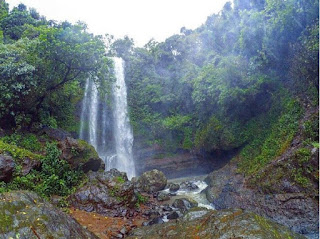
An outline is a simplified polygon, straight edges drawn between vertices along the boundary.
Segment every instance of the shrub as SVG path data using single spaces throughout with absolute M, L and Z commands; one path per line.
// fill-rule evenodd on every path
M 78 185 L 83 178 L 83 172 L 76 170 L 71 169 L 69 164 L 66 161 L 59 158 L 61 153 L 57 147 L 55 143 L 47 143 L 46 148 L 46 154 L 41 160 L 42 166 L 40 171 L 33 170 L 28 174 L 24 176 L 20 175 L 18 169 L 12 182 L 11 182 L 6 185 L 6 189 L 14 190 L 21 189 L 36 191 L 39 194 L 44 197 L 47 197 L 51 195 L 57 195 L 64 196 L 68 195 L 72 193 L 75 186 Z

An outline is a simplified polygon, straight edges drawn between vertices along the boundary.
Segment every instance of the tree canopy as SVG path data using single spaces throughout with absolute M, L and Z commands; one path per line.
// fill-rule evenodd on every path
M 0 91 L 0 122 L 6 127 L 29 127 L 36 123 L 54 126 L 66 124 L 71 118 L 70 125 L 74 122 L 73 116 L 75 104 L 81 95 L 81 86 L 88 77 L 106 83 L 109 79 L 108 75 L 112 66 L 111 60 L 106 57 L 106 48 L 102 36 L 95 36 L 87 32 L 86 25 L 80 22 L 74 25 L 67 22 L 57 23 L 53 21 L 48 21 L 37 13 L 35 9 L 28 9 L 25 5 L 21 4 L 9 11 L 6 3 L 1 1 L 1 20 L 0 24 L 3 37 L 0 46 L 0 78 L 1 82 Z

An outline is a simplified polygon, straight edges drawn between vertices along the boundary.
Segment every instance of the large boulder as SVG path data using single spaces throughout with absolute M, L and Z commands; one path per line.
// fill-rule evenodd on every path
M 11 192 L 0 194 L 0 238 L 19 238 L 23 239 L 52 238 L 97 238 L 97 237 L 85 229 L 72 218 L 38 196 L 35 193 L 26 191 L 14 191 L 16 192 Z
M 130 209 L 134 207 L 137 201 L 134 192 L 134 187 L 132 183 L 128 180 L 126 174 L 118 171 L 117 169 L 111 169 L 110 171 L 104 172 L 90 172 L 88 175 L 88 181 L 80 188 L 73 194 L 69 197 L 69 201 L 73 207 L 89 212 L 94 211 L 103 214 L 113 216 L 123 216 L 130 213 Z
M 12 178 L 15 166 L 15 163 L 12 157 L 10 156 L 4 155 L 0 155 L 0 181 L 9 182 Z
M 267 239 L 274 238 L 285 239 L 289 238 L 296 239 L 304 238 L 303 236 L 291 232 L 288 228 L 250 212 L 245 212 L 241 210 L 224 210 L 218 211 L 206 210 L 198 208 L 197 210 L 188 212 L 183 218 L 171 222 L 138 228 L 132 231 L 128 239 L 156 239 L 165 238 L 169 239 L 206 238 L 210 239 L 231 238 L 262 239 Z
M 70 137 L 66 137 L 63 141 L 59 141 L 58 146 L 61 151 L 61 158 L 65 160 L 70 164 L 72 168 L 80 168 L 86 173 L 90 171 L 97 171 L 100 169 L 105 170 L 105 165 L 102 159 L 98 155 L 94 147 L 90 145 L 83 140 L 78 140 Z
M 145 172 L 139 177 L 135 183 L 135 187 L 138 191 L 143 192 L 151 193 L 156 192 L 162 190 L 166 187 L 167 183 L 167 179 L 163 172 L 160 171 L 156 169 L 153 170 Z

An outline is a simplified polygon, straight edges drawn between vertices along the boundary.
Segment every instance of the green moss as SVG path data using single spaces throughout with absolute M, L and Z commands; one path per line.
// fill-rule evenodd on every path
M 119 176 L 115 178 L 116 182 L 121 183 L 121 184 L 125 182 L 125 179 L 123 177 Z
M 296 166 L 291 172 L 291 176 L 296 183 L 305 188 L 313 187 L 312 186 L 311 175 L 317 170 L 310 163 L 310 162 L 312 158 L 311 150 L 307 148 L 301 148 L 296 151 L 292 157 L 292 159 Z
M 144 203 L 148 202 L 148 198 L 139 193 L 136 193 L 137 201 L 135 205 L 138 209 L 139 208 L 141 204 L 146 204 Z
M 33 152 L 40 152 L 42 148 L 42 146 L 37 137 L 35 134 L 29 134 L 31 133 L 26 134 L 22 134 L 14 133 L 15 134 L 8 135 L 1 138 L 2 141 L 9 144 L 18 146 L 25 149 L 29 150 Z
M 0 154 L 6 153 L 12 156 L 15 160 L 20 161 L 23 159 L 27 157 L 31 159 L 39 160 L 43 158 L 43 156 L 38 154 L 33 153 L 30 151 L 26 149 L 13 145 L 6 143 L 1 140 L 0 141 Z
M 303 135 L 305 139 L 305 140 L 310 141 L 319 141 L 319 117 L 318 112 L 310 117 L 310 119 L 305 122 L 304 121 L 303 128 L 304 128 Z
M 99 158 L 99 156 L 98 154 L 92 145 L 88 144 L 85 140 L 78 140 L 79 146 L 80 146 L 80 150 L 78 151 L 75 149 L 72 151 L 75 156 L 81 160 L 81 162 L 85 163 L 86 162 L 90 159 L 93 158 Z
M 303 192 L 311 196 L 318 195 L 318 180 L 319 182 L 318 173 L 319 173 L 318 168 L 313 167 L 313 160 L 310 148 L 299 148 L 284 160 L 279 161 L 274 164 L 270 164 L 256 175 L 255 175 L 248 180 L 249 184 L 255 187 L 259 187 L 264 193 L 284 193 L 284 189 L 281 182 L 285 181 L 295 185 L 299 187 L 301 192 Z
M 249 143 L 241 150 L 239 158 L 239 171 L 248 175 L 252 175 L 256 176 L 258 171 L 268 164 L 268 163 L 284 153 L 288 148 L 298 130 L 299 122 L 302 112 L 301 107 L 298 102 L 288 97 L 281 99 L 280 105 L 275 105 L 273 109 L 261 116 L 260 121 L 256 121 L 249 122 L 248 130 L 247 134 L 255 135 L 252 141 Z M 281 112 L 280 116 L 276 116 L 280 113 Z M 253 136 L 246 136 L 249 138 Z
M 0 217 L 0 231 L 2 232 L 6 232 L 11 230 L 12 228 L 13 223 L 13 219 L 12 217 L 8 215 L 7 216 L 5 212 L 1 214 L 4 215 Z
M 6 200 L 1 202 L 0 213 L 1 214 L 0 221 L 0 232 L 6 232 L 11 231 L 14 224 L 14 215 L 18 212 L 25 208 L 26 205 L 22 202 L 13 202 L 9 200 Z

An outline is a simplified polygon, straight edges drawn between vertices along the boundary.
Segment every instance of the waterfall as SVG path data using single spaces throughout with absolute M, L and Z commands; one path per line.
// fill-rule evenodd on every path
M 97 136 L 98 128 L 98 92 L 97 87 L 94 82 L 88 79 L 86 80 L 84 97 L 82 103 L 81 119 L 80 124 L 80 129 L 79 136 L 80 138 L 85 140 L 89 143 L 94 146 L 97 151 L 98 151 L 98 134 Z
M 117 57 L 113 58 L 114 62 L 114 68 L 116 79 L 116 81 L 112 88 L 113 94 L 113 102 L 114 106 L 113 110 L 114 126 L 114 133 L 116 153 L 117 157 L 116 162 L 116 168 L 122 171 L 126 172 L 129 178 L 135 176 L 135 170 L 133 158 L 132 154 L 133 136 L 132 131 L 129 120 L 127 109 L 127 91 L 125 83 L 124 72 L 124 63 L 122 59 Z
M 135 168 L 132 154 L 133 136 L 129 120 L 127 106 L 127 92 L 124 75 L 124 61 L 120 58 L 113 58 L 114 64 L 114 72 L 116 79 L 112 87 L 112 109 L 109 109 L 106 103 L 107 99 L 107 95 L 101 96 L 98 91 L 97 85 L 93 81 L 88 79 L 86 82 L 81 114 L 79 137 L 94 146 L 98 154 L 105 162 L 107 171 L 112 168 L 116 168 L 120 171 L 126 172 L 130 179 L 135 176 Z
M 90 112 L 89 119 L 89 143 L 95 147 L 98 152 L 98 141 L 97 136 L 98 110 L 98 92 L 97 87 L 91 80 L 90 84 L 91 88 Z

